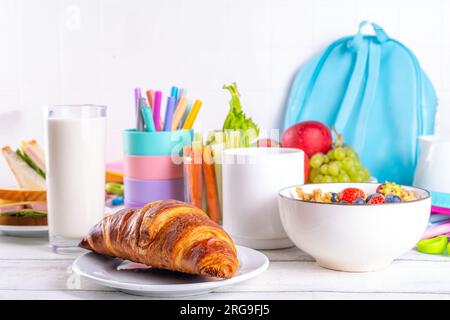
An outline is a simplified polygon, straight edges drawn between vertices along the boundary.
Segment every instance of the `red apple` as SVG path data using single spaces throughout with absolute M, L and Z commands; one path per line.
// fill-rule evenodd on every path
M 319 152 L 326 153 L 330 150 L 332 144 L 332 138 L 330 129 L 323 123 L 316 121 L 306 121 L 294 125 L 285 130 L 282 137 L 282 147 L 302 149 L 309 157 Z

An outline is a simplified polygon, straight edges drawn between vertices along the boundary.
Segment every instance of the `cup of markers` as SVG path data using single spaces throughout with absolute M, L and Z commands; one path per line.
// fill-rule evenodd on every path
M 171 93 L 167 100 L 164 117 L 162 116 L 161 107 L 163 95 L 161 91 L 146 90 L 146 97 L 142 96 L 140 88 L 135 88 L 135 104 L 136 128 L 123 130 L 124 167 L 124 201 L 125 207 L 141 207 L 150 202 L 158 200 L 170 199 L 183 200 L 184 196 L 182 157 L 183 147 L 192 143 L 193 135 L 192 127 L 203 103 L 198 99 L 191 103 L 186 96 L 186 90 L 172 87 Z

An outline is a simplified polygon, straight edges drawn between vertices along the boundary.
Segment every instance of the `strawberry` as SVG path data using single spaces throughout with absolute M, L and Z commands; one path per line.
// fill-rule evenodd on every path
M 343 201 L 347 203 L 353 203 L 356 199 L 360 198 L 365 199 L 366 197 L 365 192 L 358 188 L 346 188 L 340 192 L 339 197 L 340 201 Z
M 385 202 L 385 199 L 383 195 L 379 193 L 376 193 L 369 195 L 366 200 L 367 203 L 370 204 L 380 204 Z

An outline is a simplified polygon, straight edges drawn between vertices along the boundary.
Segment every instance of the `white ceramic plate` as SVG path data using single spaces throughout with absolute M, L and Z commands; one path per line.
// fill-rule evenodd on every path
M 22 226 L 4 225 L 0 225 L 0 235 L 3 235 L 19 237 L 48 237 L 48 225 L 40 226 Z M 105 214 L 113 213 L 116 208 L 112 209 L 105 206 Z M 117 210 L 121 209 L 121 207 L 117 207 Z
M 0 225 L 0 234 L 11 236 L 22 237 L 43 237 L 48 236 L 48 227 L 47 225 L 39 226 L 20 226 L 4 225 Z
M 82 276 L 88 278 L 101 285 L 111 287 L 130 294 L 157 297 L 178 297 L 196 295 L 207 293 L 217 288 L 237 283 L 251 278 L 261 273 L 266 270 L 269 264 L 268 258 L 263 254 L 255 250 L 246 247 L 236 246 L 238 252 L 239 268 L 237 273 L 233 278 L 229 279 L 221 280 L 164 270 L 153 269 L 139 270 L 117 270 L 117 267 L 122 264 L 123 260 L 104 256 L 91 252 L 85 254 L 77 258 L 73 264 L 73 271 Z

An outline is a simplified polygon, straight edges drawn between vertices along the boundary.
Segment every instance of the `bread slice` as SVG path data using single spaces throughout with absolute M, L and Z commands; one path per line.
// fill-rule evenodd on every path
M 15 216 L 0 216 L 0 225 L 4 225 L 25 226 L 43 226 L 48 224 L 47 220 L 47 216 L 40 216 L 36 217 L 30 216 L 21 217 Z
M 44 152 L 35 139 L 27 141 L 23 140 L 22 139 L 20 148 L 22 155 L 25 159 L 24 160 L 36 171 L 45 178 L 45 171 L 46 173 L 45 163 Z
M 0 205 L 0 225 L 47 225 L 47 216 L 46 207 L 44 202 L 19 202 L 17 203 Z
M 20 202 L 25 201 L 46 201 L 46 190 L 40 190 L 22 189 L 4 188 L 0 188 L 0 199 Z
M 41 176 L 35 171 L 19 156 L 8 146 L 2 147 L 2 153 L 15 177 L 20 187 L 25 189 L 44 190 L 46 189 L 45 179 Z

